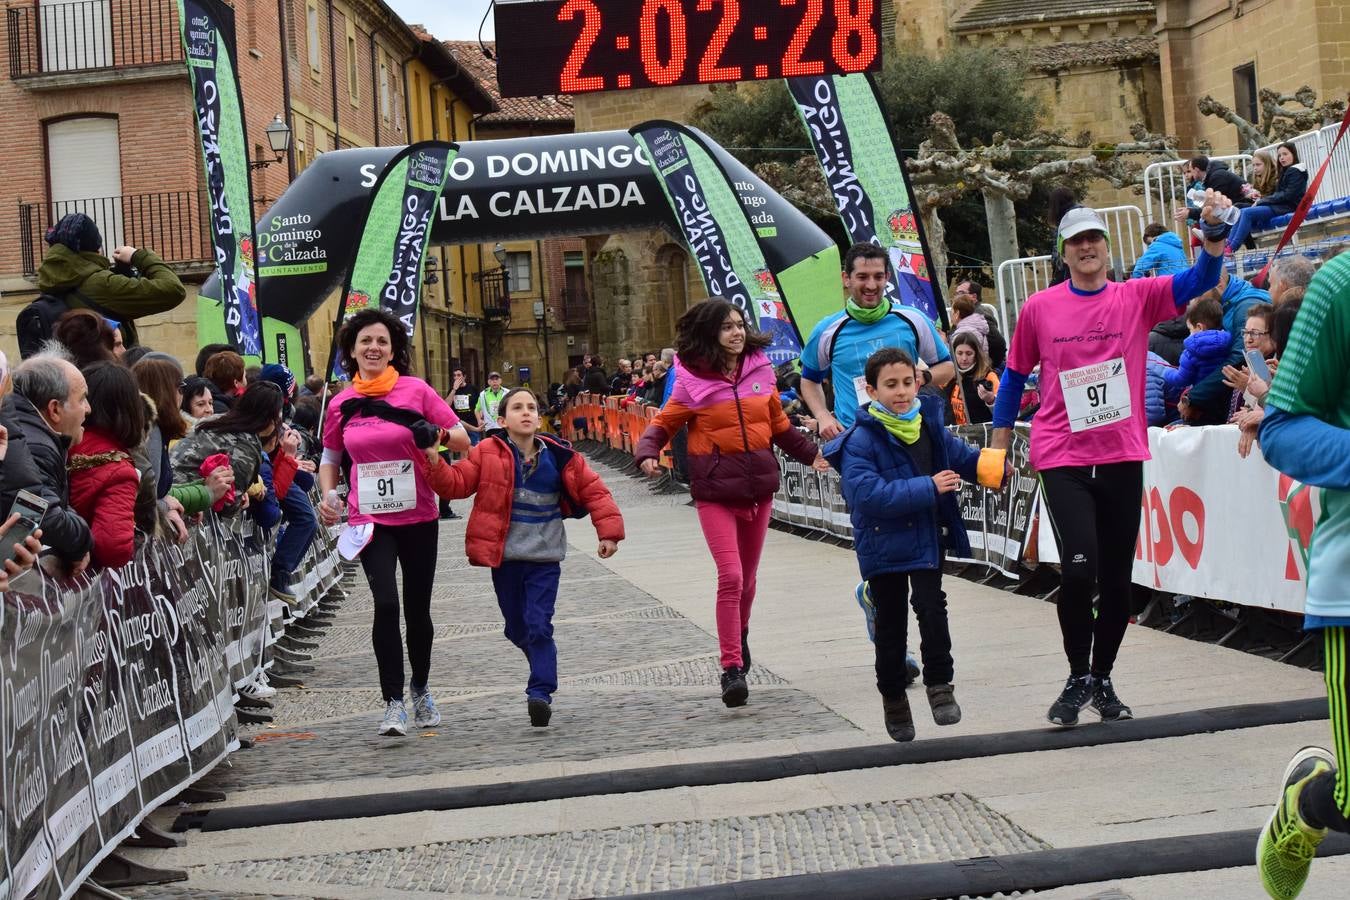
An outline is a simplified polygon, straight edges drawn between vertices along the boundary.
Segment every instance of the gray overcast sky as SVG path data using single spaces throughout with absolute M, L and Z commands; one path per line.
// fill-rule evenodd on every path
M 443 40 L 471 40 L 477 38 L 478 26 L 489 6 L 489 0 L 386 0 L 389 6 L 393 9 L 409 24 L 421 24 L 435 36 Z M 483 40 L 493 40 L 493 16 L 489 15 L 483 29 Z

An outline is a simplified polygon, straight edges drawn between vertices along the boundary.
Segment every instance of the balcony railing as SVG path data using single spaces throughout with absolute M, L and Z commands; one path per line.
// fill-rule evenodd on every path
M 105 256 L 118 246 L 127 245 L 151 249 L 168 263 L 183 265 L 209 265 L 215 259 L 208 218 L 208 204 L 204 192 L 182 191 L 51 202 L 19 203 L 19 216 L 22 266 L 25 275 L 35 275 L 46 247 L 45 236 L 47 228 L 66 214 L 81 211 L 94 220 L 103 238 Z
M 474 280 L 479 283 L 484 318 L 491 322 L 506 322 L 511 318 L 510 295 L 508 286 L 508 277 L 505 269 L 499 268 L 474 274 Z
M 11 77 L 18 79 L 37 75 L 131 68 L 184 61 L 175 0 L 77 0 L 73 2 L 41 3 L 36 0 L 31 5 L 6 8 L 8 47 Z
M 591 302 L 587 291 L 582 290 L 563 290 L 562 295 L 563 300 L 562 311 L 563 325 L 568 328 L 587 328 L 590 323 Z

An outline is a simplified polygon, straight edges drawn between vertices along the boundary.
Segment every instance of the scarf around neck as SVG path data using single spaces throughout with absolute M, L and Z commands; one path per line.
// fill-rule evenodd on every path
M 851 296 L 846 299 L 845 310 L 849 317 L 863 324 L 871 325 L 883 320 L 890 311 L 890 302 L 883 296 L 877 306 L 869 308 L 857 304 Z
M 918 441 L 921 431 L 922 419 L 920 411 L 920 405 L 916 398 L 908 412 L 903 414 L 895 414 L 874 400 L 867 408 L 869 414 L 880 422 L 888 432 L 906 444 L 911 445 Z
M 366 397 L 384 397 L 392 391 L 400 376 L 397 370 L 391 364 L 378 376 L 369 380 L 358 372 L 351 385 L 358 395 Z

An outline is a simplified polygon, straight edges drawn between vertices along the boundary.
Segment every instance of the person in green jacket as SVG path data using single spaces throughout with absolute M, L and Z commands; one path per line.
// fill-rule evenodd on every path
M 83 213 L 69 213 L 49 229 L 45 238 L 50 247 L 38 270 L 38 286 L 42 293 L 60 297 L 70 308 L 88 308 L 119 322 L 125 347 L 137 344 L 136 319 L 172 310 L 185 299 L 186 291 L 180 279 L 157 254 L 148 249 L 123 246 L 113 249 L 111 260 L 102 254 L 102 237 L 92 219 Z M 140 272 L 139 278 L 126 273 L 132 266 Z

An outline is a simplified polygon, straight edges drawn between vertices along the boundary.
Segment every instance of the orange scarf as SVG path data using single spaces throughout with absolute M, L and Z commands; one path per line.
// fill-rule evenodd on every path
M 398 371 L 391 364 L 378 376 L 372 379 L 364 378 L 359 372 L 352 383 L 352 387 L 359 395 L 369 397 L 383 397 L 389 394 L 393 389 L 400 376 Z

